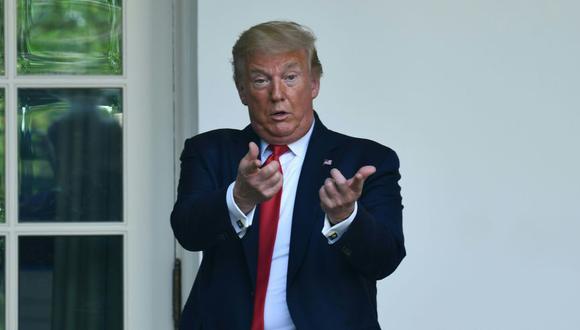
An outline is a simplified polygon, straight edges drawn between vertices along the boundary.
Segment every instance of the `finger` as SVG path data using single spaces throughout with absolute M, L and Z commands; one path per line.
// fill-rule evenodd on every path
M 261 164 L 261 163 L 258 159 L 259 149 L 254 142 L 250 142 L 248 146 L 248 151 L 245 155 L 240 162 L 240 170 L 245 174 L 249 174 L 257 172 Z
M 341 196 L 337 189 L 336 185 L 333 179 L 329 178 L 327 178 L 324 183 L 323 187 L 327 195 L 330 199 L 335 199 L 340 197 Z
M 244 155 L 243 160 L 248 161 L 246 162 L 251 162 L 258 159 L 259 151 L 259 149 L 257 145 L 253 142 L 249 142 L 248 147 L 248 152 Z
M 334 183 L 337 189 L 341 194 L 345 194 L 349 192 L 350 188 L 347 183 L 347 179 L 344 176 L 338 169 L 334 168 L 330 171 L 330 173 L 334 181 Z
M 239 171 L 245 176 L 254 174 L 258 173 L 261 164 L 259 160 L 255 160 L 249 161 L 245 159 L 241 159 L 239 167 Z
M 266 179 L 270 177 L 276 173 L 279 173 L 279 169 L 280 165 L 277 161 L 271 161 L 270 163 L 263 167 L 259 170 L 259 174 L 260 178 L 265 180 Z
M 338 169 L 334 168 L 330 171 L 330 173 L 332 178 L 339 184 L 346 183 L 347 180 L 346 179 Z
M 368 165 L 360 168 L 357 172 L 349 181 L 349 185 L 353 191 L 361 192 L 363 187 L 364 182 L 368 177 L 376 172 L 376 168 L 374 166 Z
M 267 178 L 260 183 L 259 188 L 263 191 L 270 189 L 275 186 L 281 184 L 283 181 L 282 174 L 278 172 L 274 172 L 269 178 Z
M 332 206 L 332 200 L 331 200 L 323 186 L 322 186 L 319 191 L 319 196 L 321 204 L 322 209 L 326 212 L 326 210 L 330 209 Z
M 281 174 L 278 178 L 275 174 L 276 180 L 269 182 L 269 187 L 264 190 L 264 196 L 266 196 L 268 200 L 269 199 L 271 198 L 282 189 L 283 183 L 283 179 L 282 181 Z
M 248 154 L 249 155 L 251 159 L 257 159 L 257 158 L 259 154 L 259 149 L 255 142 L 249 142 L 248 147 L 249 145 L 249 149 Z

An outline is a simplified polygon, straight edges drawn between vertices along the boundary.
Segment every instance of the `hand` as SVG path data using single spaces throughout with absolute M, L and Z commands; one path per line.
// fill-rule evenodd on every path
M 257 204 L 273 197 L 282 187 L 283 179 L 282 175 L 279 171 L 280 164 L 276 161 L 272 162 L 260 169 L 261 162 L 258 158 L 259 152 L 259 148 L 254 142 L 250 142 L 248 152 L 241 160 L 238 167 L 238 172 L 233 191 L 234 200 L 242 212 L 246 214 L 252 210 Z
M 363 185 L 366 179 L 376 171 L 375 166 L 362 166 L 353 177 L 347 180 L 338 169 L 334 168 L 330 171 L 331 177 L 326 179 L 324 185 L 320 188 L 319 193 L 322 208 L 333 225 L 343 221 L 351 215 L 354 210 L 355 203 L 362 194 Z

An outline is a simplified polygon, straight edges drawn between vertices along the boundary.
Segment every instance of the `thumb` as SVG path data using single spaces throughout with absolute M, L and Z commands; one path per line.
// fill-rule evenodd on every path
M 249 142 L 249 146 L 248 144 L 249 149 L 248 152 L 245 157 L 248 157 L 248 160 L 253 160 L 257 159 L 259 153 L 259 149 L 257 145 L 253 142 Z
M 354 190 L 360 192 L 362 191 L 363 185 L 365 181 L 368 177 L 376 172 L 376 168 L 375 167 L 371 165 L 367 165 L 360 168 L 357 172 L 349 181 L 349 186 Z
M 245 155 L 240 162 L 240 168 L 242 172 L 247 174 L 255 172 L 258 170 L 261 163 L 258 159 L 259 149 L 257 145 L 253 142 L 250 142 L 248 146 L 248 151 Z

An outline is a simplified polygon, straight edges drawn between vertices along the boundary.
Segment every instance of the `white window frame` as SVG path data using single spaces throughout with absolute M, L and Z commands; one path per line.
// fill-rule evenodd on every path
M 174 4 L 186 0 L 161 1 L 155 0 L 123 1 L 123 35 L 122 39 L 123 74 L 119 76 L 16 76 L 16 0 L 4 0 L 5 44 L 5 74 L 0 81 L 0 85 L 5 91 L 5 126 L 6 222 L 0 225 L 0 236 L 5 236 L 6 258 L 6 329 L 18 329 L 18 236 L 89 235 L 121 235 L 123 239 L 123 281 L 124 329 L 169 329 L 173 327 L 171 316 L 171 269 L 174 257 L 174 243 L 169 224 L 169 216 L 174 198 L 174 160 L 175 138 L 174 55 Z M 17 140 L 17 88 L 37 88 L 122 88 L 123 99 L 123 223 L 18 223 Z

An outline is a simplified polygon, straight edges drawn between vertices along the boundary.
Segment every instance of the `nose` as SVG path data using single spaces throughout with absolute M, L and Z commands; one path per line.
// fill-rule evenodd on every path
M 270 95 L 273 102 L 278 102 L 283 101 L 285 97 L 284 94 L 284 89 L 285 87 L 281 79 L 273 79 L 272 84 Z

